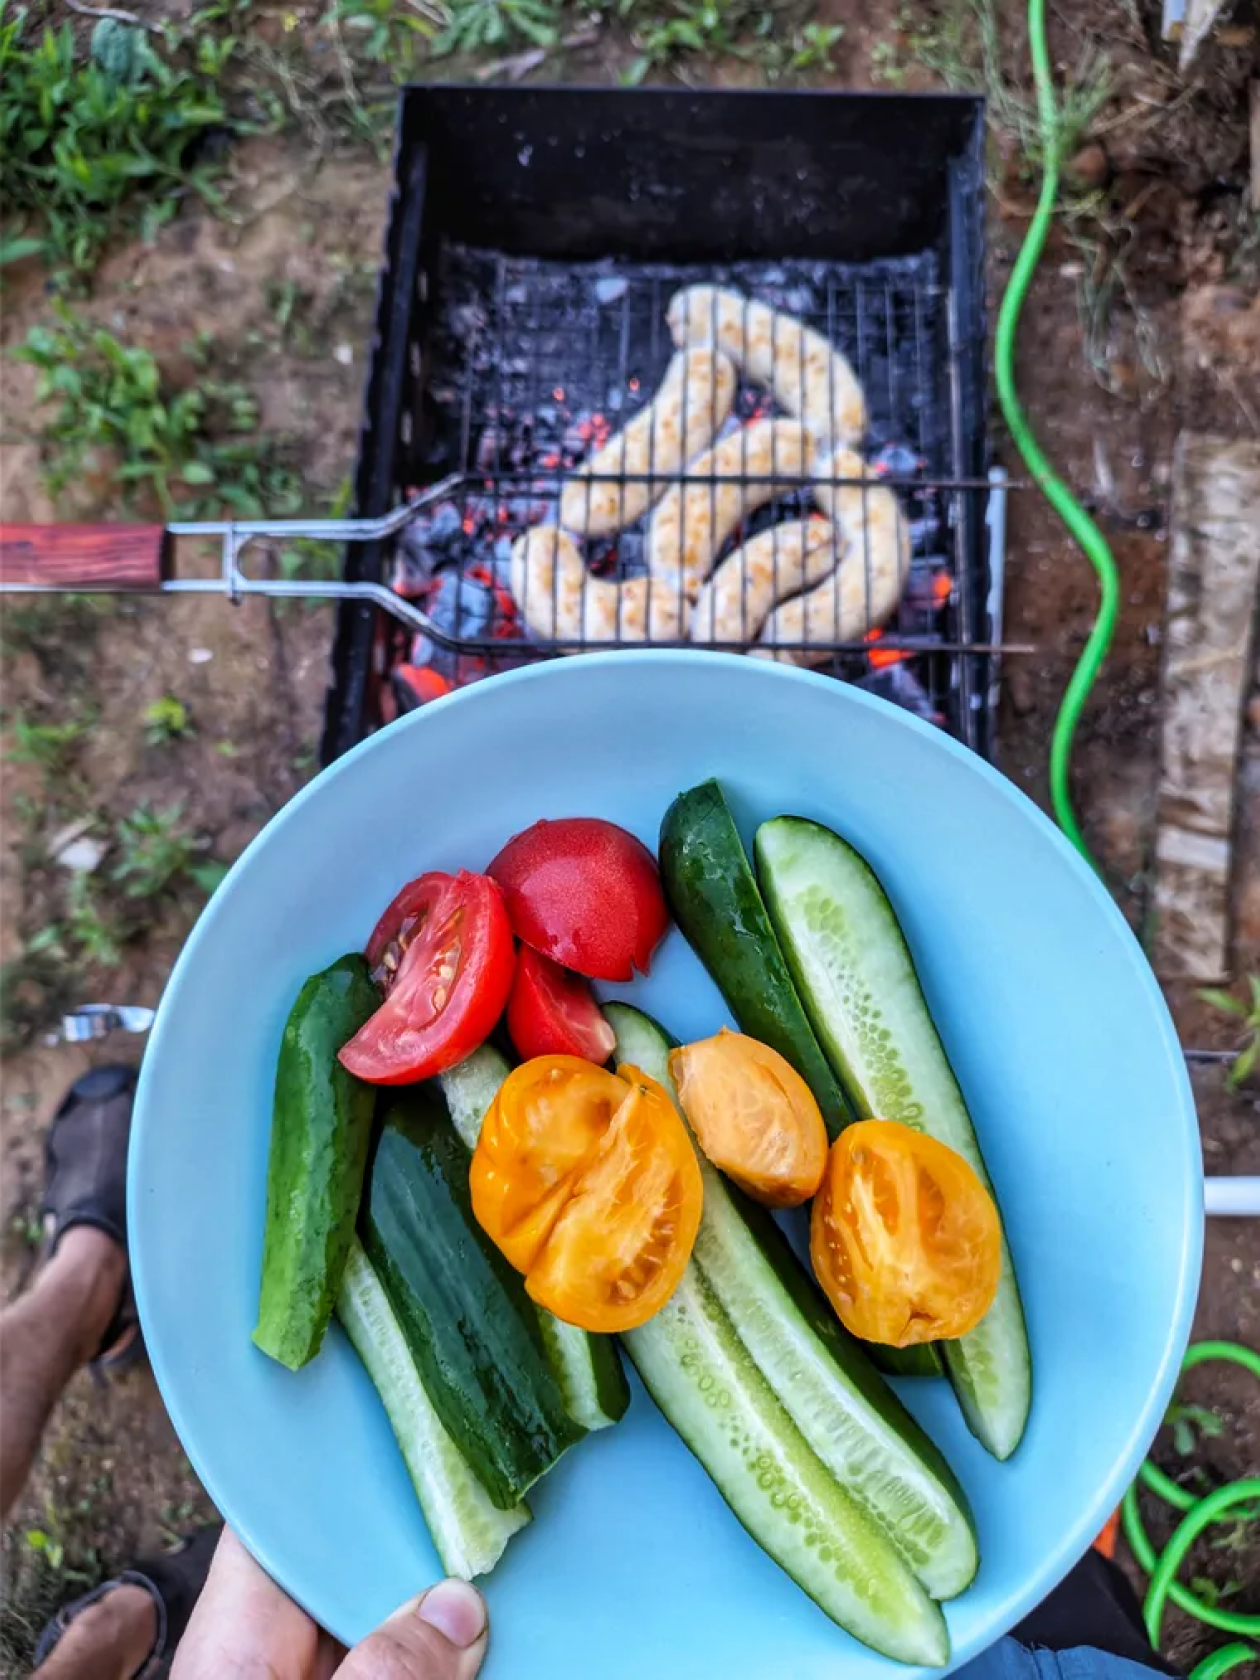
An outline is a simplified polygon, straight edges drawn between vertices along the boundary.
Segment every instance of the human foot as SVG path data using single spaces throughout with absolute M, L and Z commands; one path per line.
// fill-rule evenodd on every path
M 126 1158 L 136 1079 L 133 1068 L 106 1065 L 84 1074 L 65 1096 L 52 1122 L 45 1143 L 46 1179 L 43 1205 L 46 1269 L 76 1270 L 84 1285 L 84 1321 L 93 1334 L 84 1356 L 109 1369 L 129 1360 L 138 1349 L 138 1332 L 126 1260 Z M 101 1300 L 109 1307 L 102 1317 Z
M 137 1565 L 59 1610 L 43 1631 L 36 1652 L 36 1668 L 31 1680 L 76 1680 L 79 1673 L 100 1673 L 102 1658 L 115 1664 L 110 1680 L 143 1680 L 166 1670 L 204 1585 L 222 1526 L 214 1523 L 196 1531 L 174 1549 Z

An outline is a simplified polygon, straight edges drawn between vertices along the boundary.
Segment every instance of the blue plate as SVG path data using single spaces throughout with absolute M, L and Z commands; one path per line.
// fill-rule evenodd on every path
M 210 1495 L 274 1578 L 342 1640 L 353 1642 L 440 1571 L 383 1411 L 340 1330 L 302 1374 L 287 1373 L 250 1345 L 258 1291 L 272 1082 L 282 1024 L 303 978 L 362 941 L 399 885 L 424 869 L 482 868 L 506 838 L 542 816 L 597 815 L 627 826 L 654 848 L 662 813 L 677 791 L 719 776 L 744 827 L 787 811 L 831 824 L 872 861 L 897 907 L 998 1189 L 1024 1295 L 1034 1359 L 1034 1403 L 1026 1437 L 1012 1461 L 998 1465 L 972 1439 L 944 1382 L 902 1385 L 909 1403 L 957 1469 L 975 1509 L 983 1562 L 975 1585 L 946 1611 L 957 1665 L 1001 1635 L 1066 1573 L 1116 1506 L 1159 1422 L 1188 1336 L 1202 1252 L 1201 1162 L 1194 1110 L 1175 1034 L 1147 962 L 1106 892 L 1036 808 L 985 763 L 905 713 L 828 679 L 736 656 L 645 651 L 558 661 L 501 676 L 431 705 L 362 744 L 298 796 L 250 847 L 208 905 L 171 978 L 144 1065 L 129 1162 L 134 1284 L 153 1366 L 175 1426 Z M 530 1497 L 536 1519 L 487 1582 L 494 1629 L 489 1680 L 550 1680 L 580 1671 L 607 1680 L 887 1679 L 898 1667 L 838 1631 L 749 1539 L 698 1466 L 639 1388 L 624 1423 L 579 1445 Z M 661 949 L 650 978 L 623 990 L 684 1038 L 710 1033 L 728 1016 L 716 991 L 676 932 Z

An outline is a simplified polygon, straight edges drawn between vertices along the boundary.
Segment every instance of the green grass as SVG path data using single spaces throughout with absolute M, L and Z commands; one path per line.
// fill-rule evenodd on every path
M 1226 1078 L 1231 1089 L 1236 1089 L 1255 1074 L 1260 1057 L 1260 975 L 1253 974 L 1248 977 L 1249 1000 L 1244 1002 L 1225 990 L 1212 988 L 1199 991 L 1200 998 L 1238 1023 L 1239 1048 Z
M 367 60 L 409 73 L 418 60 L 488 57 L 530 47 L 549 54 L 561 48 L 567 35 L 586 17 L 619 27 L 630 36 L 635 54 L 622 79 L 633 84 L 652 76 L 679 72 L 686 80 L 688 59 L 734 55 L 757 67 L 768 82 L 834 71 L 833 51 L 843 36 L 844 26 L 813 21 L 809 4 L 764 5 L 752 0 L 598 0 L 579 8 L 559 0 L 336 0 L 331 15 L 353 53 Z
M 62 776 L 66 774 L 75 755 L 75 750 L 88 734 L 95 720 L 95 711 L 86 711 L 58 721 L 38 721 L 16 711 L 5 721 L 14 742 L 4 756 L 9 762 L 36 765 L 49 776 Z
M 166 694 L 149 704 L 143 712 L 146 739 L 151 746 L 163 746 L 194 737 L 196 733 L 188 707 L 176 695 Z
M 77 873 L 70 877 L 66 893 L 67 918 L 66 931 L 76 961 L 99 967 L 116 967 L 121 961 L 125 932 L 117 916 L 102 900 L 90 875 Z
M 766 6 L 751 0 L 605 0 L 601 10 L 627 27 L 637 55 L 621 79 L 631 85 L 672 72 L 687 80 L 690 64 L 701 59 L 734 57 L 756 68 L 766 82 L 801 79 L 836 70 L 833 52 L 845 33 L 843 24 L 820 24 L 810 16 L 812 5 L 791 3 Z
M 329 17 L 340 28 L 349 53 L 370 63 L 389 67 L 398 79 L 405 79 L 449 24 L 449 15 L 445 7 L 432 0 L 334 0 Z
M 200 517 L 227 509 L 242 516 L 293 513 L 302 502 L 298 477 L 281 462 L 269 442 L 258 435 L 258 403 L 245 385 L 215 378 L 207 371 L 208 346 L 204 341 L 184 347 L 198 372 L 194 383 L 178 388 L 147 349 L 129 344 L 77 315 L 62 300 L 55 300 L 55 323 L 33 327 L 14 358 L 37 368 L 36 402 L 51 411 L 40 432 L 45 479 L 54 499 L 92 479 L 116 480 L 123 509 L 157 509 L 166 519 Z
M 183 827 L 183 802 L 177 802 L 165 807 L 137 806 L 130 815 L 119 820 L 115 827 L 116 860 L 110 869 L 110 879 L 121 886 L 128 899 L 150 899 L 160 897 L 189 870 L 196 857 L 196 843 Z
M 70 25 L 37 28 L 26 9 L 0 0 L 0 166 L 5 188 L 0 223 L 0 261 L 39 255 L 57 279 L 87 281 L 106 246 L 119 234 L 151 233 L 174 214 L 190 187 L 214 204 L 215 166 L 196 160 L 197 145 L 211 130 L 231 126 L 218 84 L 228 50 L 207 36 L 193 53 L 168 55 L 159 36 L 103 18 L 96 26 L 85 56 Z
M 870 49 L 868 60 L 869 73 L 873 82 L 891 88 L 900 88 L 905 84 L 909 67 L 895 42 L 887 38 L 877 40 Z
M 1043 153 L 1032 89 L 1016 83 L 1004 73 L 998 0 L 942 0 L 925 20 L 904 6 L 898 22 L 906 36 L 907 57 L 933 72 L 951 87 L 985 92 L 990 126 L 1015 137 L 1025 157 L 1037 162 Z M 1059 147 L 1062 156 L 1071 157 L 1092 122 L 1115 91 L 1115 79 L 1105 52 L 1086 48 L 1071 71 L 1058 77 Z M 1007 28 L 1022 16 L 1022 8 L 1002 9 Z

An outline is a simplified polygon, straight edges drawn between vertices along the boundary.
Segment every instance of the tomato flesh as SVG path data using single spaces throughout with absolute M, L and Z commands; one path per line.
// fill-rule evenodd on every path
M 511 1263 L 525 1274 L 527 1293 L 556 1317 L 593 1332 L 620 1332 L 646 1322 L 670 1297 L 685 1271 L 698 1232 L 703 1195 L 698 1163 L 683 1124 L 662 1088 L 629 1066 L 616 1075 L 569 1056 L 547 1056 L 525 1064 L 506 1079 L 488 1113 L 473 1160 L 470 1181 L 474 1214 Z
M 526 945 L 518 953 L 515 975 L 507 1008 L 507 1028 L 518 1054 L 525 1060 L 547 1055 L 570 1055 L 603 1064 L 615 1049 L 616 1035 L 601 1012 L 586 981 Z
M 558 1190 L 566 1198 L 581 1169 L 592 1159 L 626 1095 L 626 1086 L 616 1075 L 579 1058 L 555 1054 L 521 1064 L 505 1081 L 486 1116 L 470 1170 L 471 1200 L 479 1222 L 517 1269 L 528 1273 L 563 1205 L 553 1200 Z
M 453 878 L 440 872 L 432 872 L 420 876 L 406 884 L 390 903 L 376 924 L 365 948 L 365 956 L 372 980 L 386 993 L 391 989 L 403 956 L 411 942 L 437 905 L 441 895 Z
M 705 1156 L 755 1199 L 770 1207 L 793 1207 L 809 1199 L 819 1187 L 827 1161 L 827 1134 L 819 1107 L 804 1080 L 778 1052 L 748 1036 L 723 1029 L 714 1037 L 672 1051 L 669 1061 L 682 1109 Z
M 832 1147 L 811 1217 L 811 1258 L 819 1281 L 845 1327 L 862 1339 L 900 1347 L 964 1335 L 978 1324 L 992 1304 L 1001 1272 L 1001 1226 L 993 1199 L 969 1163 L 949 1147 L 900 1123 L 869 1119 L 847 1127 Z
M 462 871 L 456 876 L 432 872 L 404 886 L 381 919 L 369 940 L 366 959 L 385 995 L 380 1007 L 338 1056 L 353 1075 L 371 1083 L 392 1085 L 417 1081 L 447 1070 L 482 1044 L 503 1012 L 511 985 L 516 954 L 501 894 L 491 879 Z
M 669 1098 L 643 1076 L 627 1071 L 641 1082 L 633 1085 L 526 1277 L 526 1291 L 538 1304 L 567 1321 L 590 1331 L 627 1330 L 647 1321 L 666 1303 L 679 1283 L 697 1237 L 702 1201 L 699 1171 L 691 1146 L 680 1124 L 661 1127 L 661 1110 Z
M 488 873 L 501 885 L 513 930 L 522 942 L 583 976 L 609 981 L 630 981 L 636 968 L 647 973 L 653 951 L 668 927 L 668 917 L 655 860 L 647 848 L 625 829 L 597 818 L 569 818 L 539 822 L 511 839 L 489 865 Z

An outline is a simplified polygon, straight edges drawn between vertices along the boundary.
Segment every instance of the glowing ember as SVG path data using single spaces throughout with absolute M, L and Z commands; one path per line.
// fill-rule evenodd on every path
M 873 669 L 883 669 L 909 659 L 911 655 L 909 651 L 902 650 L 872 647 L 868 655 L 869 663 Z M 863 639 L 869 644 L 877 643 L 884 638 L 884 630 L 877 628 L 873 628 L 866 633 Z
M 428 666 L 418 666 L 408 663 L 400 663 L 394 667 L 394 676 L 422 703 L 438 698 L 451 691 L 453 685 L 449 680 Z

